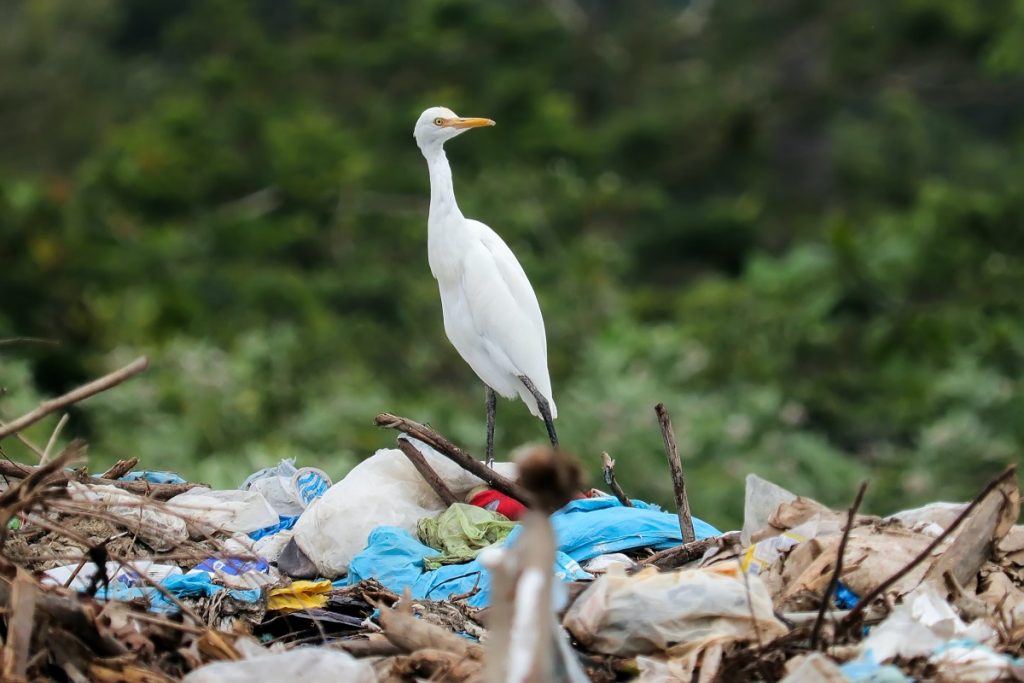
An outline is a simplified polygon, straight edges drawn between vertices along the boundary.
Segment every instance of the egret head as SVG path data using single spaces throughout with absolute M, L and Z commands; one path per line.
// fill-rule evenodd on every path
M 452 110 L 445 107 L 431 107 L 424 111 L 420 116 L 414 128 L 414 137 L 419 147 L 425 152 L 430 149 L 440 149 L 447 140 L 451 139 L 472 128 L 495 125 L 495 121 L 485 118 L 467 118 L 457 116 Z

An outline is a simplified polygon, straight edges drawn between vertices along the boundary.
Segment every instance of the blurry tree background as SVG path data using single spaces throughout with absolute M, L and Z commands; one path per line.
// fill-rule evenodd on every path
M 446 340 L 426 254 L 427 173 L 410 131 L 421 109 L 437 103 L 499 122 L 448 145 L 462 209 L 496 228 L 519 256 L 542 301 L 562 440 L 597 472 L 602 449 L 617 457 L 621 481 L 631 494 L 669 504 L 672 495 L 652 405 L 663 400 L 673 415 L 688 468 L 694 512 L 726 528 L 739 524 L 744 474 L 752 471 L 835 505 L 848 502 L 860 478 L 871 477 L 870 506 L 878 513 L 929 500 L 967 497 L 1021 451 L 1024 424 L 1024 1 L 900 0 L 739 2 L 643 0 L 419 0 L 18 0 L 0 6 L 0 337 L 30 335 L 60 342 L 0 346 L 0 420 L 144 353 L 153 361 L 148 373 L 75 409 L 65 435 L 89 438 L 94 468 L 123 456 L 219 485 L 237 486 L 251 470 L 289 456 L 339 477 L 359 459 L 393 443 L 394 434 L 373 428 L 372 416 L 387 409 L 431 424 L 479 454 L 484 436 L 483 388 Z M 503 452 L 545 434 L 521 403 L 498 406 L 498 443 Z M 7 456 L 32 462 L 19 442 L 5 439 Z M 26 433 L 44 444 L 57 416 Z

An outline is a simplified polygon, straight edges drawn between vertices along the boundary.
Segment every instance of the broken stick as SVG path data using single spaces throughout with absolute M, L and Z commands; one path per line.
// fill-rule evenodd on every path
M 22 416 L 0 427 L 0 439 L 22 430 L 50 414 L 94 395 L 119 384 L 141 372 L 148 366 L 148 358 L 140 357 L 131 363 L 117 370 L 80 387 L 59 397 L 42 402 L 38 407 Z
M 683 544 L 688 544 L 695 541 L 695 534 L 687 494 L 682 465 L 670 418 L 664 404 L 659 403 L 655 407 L 669 463 Z
M 817 650 L 824 619 L 832 596 L 836 590 L 841 579 L 843 560 L 849 536 L 857 513 L 863 500 L 869 482 L 863 481 L 859 488 L 853 503 L 849 509 L 846 524 L 838 546 L 836 562 L 830 581 L 822 598 L 817 617 L 813 625 L 810 640 L 810 646 L 811 650 Z
M 710 537 L 681 545 L 658 552 L 640 562 L 644 565 L 652 565 L 662 569 L 671 569 L 679 567 L 702 557 L 711 547 L 724 547 L 728 545 L 738 544 L 740 540 L 740 532 L 734 531 L 715 537 Z
M 624 507 L 633 507 L 632 503 L 621 487 L 616 478 L 614 469 L 615 465 L 615 460 L 611 458 L 607 452 L 603 452 L 602 456 L 604 480 L 611 490 L 613 494 L 620 502 Z
M 408 440 L 400 436 L 398 440 L 398 446 L 447 507 L 459 501 L 445 483 L 429 464 L 421 452 Z
M 469 472 L 482 480 L 496 490 L 524 503 L 529 500 L 526 491 L 515 482 L 501 475 L 478 460 L 432 429 L 409 419 L 388 413 L 376 415 L 375 422 L 378 426 L 393 428 L 425 443 Z

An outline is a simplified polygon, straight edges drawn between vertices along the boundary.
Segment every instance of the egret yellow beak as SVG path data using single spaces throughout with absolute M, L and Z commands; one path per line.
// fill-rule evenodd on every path
M 495 125 L 495 121 L 487 118 L 460 117 L 458 118 L 449 118 L 444 121 L 444 126 L 462 129 L 474 128 L 478 127 L 491 126 Z

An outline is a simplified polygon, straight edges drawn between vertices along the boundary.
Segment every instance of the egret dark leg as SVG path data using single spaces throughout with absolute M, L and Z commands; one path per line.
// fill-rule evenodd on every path
M 494 437 L 496 406 L 496 395 L 493 389 L 487 386 L 486 391 L 487 432 L 486 441 L 486 463 L 488 467 L 492 467 L 494 460 Z
M 555 431 L 548 401 L 537 389 L 531 380 L 525 374 L 518 377 L 527 389 L 534 397 L 536 401 L 547 430 L 550 441 L 553 447 L 557 449 L 559 446 L 557 435 Z

